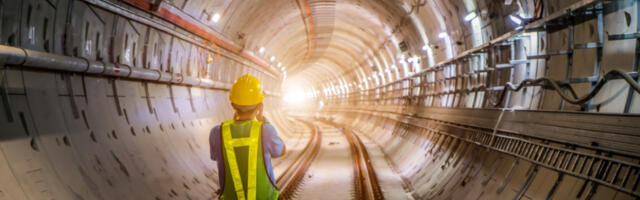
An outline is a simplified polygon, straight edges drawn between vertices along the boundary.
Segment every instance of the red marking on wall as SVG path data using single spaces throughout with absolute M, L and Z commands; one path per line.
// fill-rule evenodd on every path
M 313 23 L 312 14 L 308 0 L 302 0 L 302 1 L 304 5 L 305 17 L 307 21 L 309 34 L 309 41 L 308 50 L 307 54 L 311 54 L 311 53 L 314 48 L 314 36 L 315 38 L 314 31 L 314 27 Z
M 280 73 L 272 69 L 265 63 L 252 56 L 242 52 L 239 48 L 230 43 L 219 38 L 202 28 L 197 25 L 190 22 L 184 19 L 178 15 L 164 8 L 161 8 L 157 11 L 151 10 L 151 3 L 147 2 L 143 0 L 123 0 L 137 7 L 148 11 L 170 22 L 183 28 L 188 31 L 218 45 L 223 48 L 228 50 L 244 58 L 249 60 L 258 65 L 262 67 L 269 72 L 275 75 Z
M 128 0 L 128 2 L 138 7 L 146 10 L 150 10 L 152 8 L 152 4 L 147 2 L 144 0 Z

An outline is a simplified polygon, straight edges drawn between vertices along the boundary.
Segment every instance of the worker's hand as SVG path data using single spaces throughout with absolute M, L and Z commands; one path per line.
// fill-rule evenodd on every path
M 236 121 L 240 119 L 240 118 L 237 112 L 235 112 L 233 118 L 233 120 L 237 120 Z
M 263 114 L 263 105 L 261 102 L 258 106 L 257 110 L 258 110 L 256 117 L 257 120 L 263 122 L 267 122 L 267 121 Z

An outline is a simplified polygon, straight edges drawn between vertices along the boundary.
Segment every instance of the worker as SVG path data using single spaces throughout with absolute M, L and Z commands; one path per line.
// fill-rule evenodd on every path
M 230 91 L 229 99 L 235 112 L 233 119 L 226 121 L 212 129 L 209 138 L 210 144 L 211 158 L 217 162 L 220 188 L 219 199 L 230 200 L 253 200 L 257 199 L 264 200 L 276 200 L 279 195 L 270 159 L 282 156 L 285 152 L 285 147 L 283 142 L 279 137 L 274 127 L 268 123 L 263 115 L 263 101 L 265 97 L 261 83 L 257 78 L 250 75 L 243 75 L 236 80 Z

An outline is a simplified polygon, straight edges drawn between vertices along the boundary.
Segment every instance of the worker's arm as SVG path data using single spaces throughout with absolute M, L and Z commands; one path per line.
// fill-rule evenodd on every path
M 280 139 L 277 133 L 277 132 L 274 127 L 270 124 L 266 122 L 263 126 L 263 130 L 264 138 L 263 144 L 265 148 L 266 151 L 268 151 L 272 158 L 276 158 L 281 156 L 284 155 L 286 147 L 285 147 L 284 143 L 281 138 Z
M 217 161 L 217 157 L 219 156 L 220 152 L 218 151 L 220 148 L 220 126 L 215 126 L 210 132 L 209 140 L 210 148 L 210 156 L 212 160 Z
M 285 155 L 286 151 L 286 145 L 283 145 L 282 151 L 280 155 L 281 156 Z

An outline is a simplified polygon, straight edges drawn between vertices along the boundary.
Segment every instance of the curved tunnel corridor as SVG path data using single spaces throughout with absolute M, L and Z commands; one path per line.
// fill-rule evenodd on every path
M 265 115 L 287 147 L 287 154 L 272 161 L 283 199 L 640 199 L 640 85 L 637 78 L 640 61 L 640 4 L 635 0 L 0 0 L 0 199 L 217 199 L 220 192 L 217 163 L 210 158 L 209 135 L 212 128 L 235 116 L 227 95 L 237 77 L 248 73 L 261 79 L 266 94 Z

